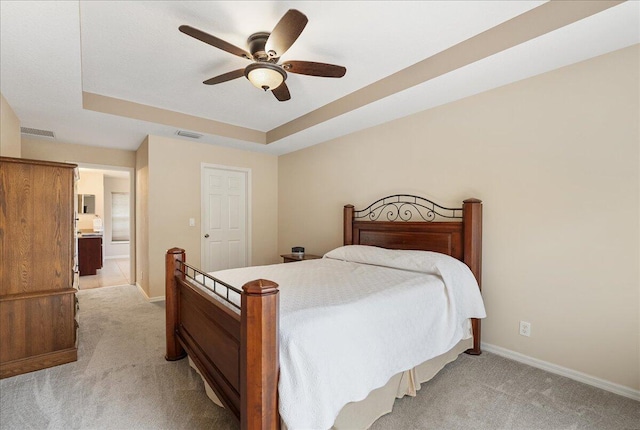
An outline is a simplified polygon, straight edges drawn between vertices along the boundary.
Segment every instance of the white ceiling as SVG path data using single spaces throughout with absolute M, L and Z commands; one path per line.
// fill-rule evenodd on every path
M 540 6 L 545 1 L 238 1 L 232 2 L 176 1 L 0 1 L 0 89 L 20 119 L 21 126 L 54 131 L 58 141 L 135 150 L 147 134 L 175 137 L 176 127 L 87 110 L 82 107 L 83 91 L 267 132 L 382 79 L 510 19 Z M 631 0 L 453 71 L 265 145 L 207 134 L 200 141 L 252 150 L 281 154 L 320 142 L 625 47 L 640 42 L 640 2 Z M 324 62 L 346 66 L 348 72 L 342 80 L 289 74 L 287 81 L 293 99 L 280 103 L 271 95 L 255 88 L 243 78 L 213 86 L 202 85 L 202 80 L 246 66 L 249 62 L 182 34 L 177 27 L 185 23 L 246 49 L 245 39 L 256 31 L 270 31 L 289 8 L 298 9 L 310 18 L 307 27 L 282 59 Z

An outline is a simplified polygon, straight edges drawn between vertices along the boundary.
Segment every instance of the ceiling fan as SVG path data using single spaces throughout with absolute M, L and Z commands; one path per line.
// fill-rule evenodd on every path
M 285 82 L 287 78 L 287 72 L 312 76 L 339 78 L 344 76 L 346 72 L 346 67 L 329 64 L 305 61 L 286 61 L 279 63 L 280 58 L 292 45 L 297 39 L 305 27 L 308 21 L 307 17 L 296 9 L 289 9 L 276 25 L 272 32 L 260 32 L 252 34 L 247 41 L 249 52 L 214 36 L 187 25 L 182 25 L 178 28 L 183 33 L 215 47 L 235 55 L 253 61 L 247 67 L 229 72 L 207 79 L 203 83 L 207 85 L 218 84 L 244 76 L 255 86 L 266 91 L 270 90 L 279 101 L 285 101 L 291 98 L 289 90 Z

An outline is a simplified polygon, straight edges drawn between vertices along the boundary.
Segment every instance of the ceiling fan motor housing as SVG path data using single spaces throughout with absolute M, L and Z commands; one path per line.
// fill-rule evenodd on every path
M 265 51 L 265 46 L 268 39 L 271 33 L 265 32 L 259 32 L 251 35 L 247 40 L 248 47 L 252 56 L 255 61 L 260 61 L 277 62 L 277 57 L 268 55 L 270 54 Z

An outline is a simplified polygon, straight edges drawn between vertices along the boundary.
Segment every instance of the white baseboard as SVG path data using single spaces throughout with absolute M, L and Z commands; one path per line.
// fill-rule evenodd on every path
M 141 293 L 148 302 L 157 302 L 164 301 L 166 296 L 149 297 L 147 294 L 138 282 L 135 283 Z
M 640 401 L 640 391 L 577 371 L 548 362 L 531 357 L 525 355 L 517 352 L 490 344 L 482 343 L 481 346 L 482 350 L 538 368 L 583 383 L 638 401 Z
M 148 302 L 149 300 L 149 298 L 144 290 L 138 282 L 136 280 L 135 284 L 137 287 L 139 291 L 144 297 Z

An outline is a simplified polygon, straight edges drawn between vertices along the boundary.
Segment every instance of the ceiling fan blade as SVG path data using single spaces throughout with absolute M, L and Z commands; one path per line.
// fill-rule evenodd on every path
M 282 102 L 285 101 L 289 100 L 291 98 L 289 90 L 285 82 L 284 81 L 281 85 L 276 88 L 272 90 L 272 92 L 277 99 Z
M 203 42 L 220 49 L 243 58 L 251 59 L 251 55 L 246 51 L 212 35 L 187 25 L 180 25 L 179 30 L 184 33 Z
M 289 9 L 276 25 L 274 29 L 271 33 L 265 45 L 265 50 L 271 58 L 279 58 L 286 52 L 297 39 L 305 27 L 308 21 L 307 17 L 296 9 Z
M 212 85 L 221 83 L 235 79 L 244 76 L 244 69 L 238 69 L 209 79 L 202 82 L 207 85 Z
M 287 72 L 306 75 L 324 77 L 340 78 L 346 74 L 346 67 L 329 64 L 304 61 L 287 61 L 282 66 Z

